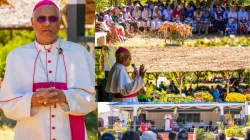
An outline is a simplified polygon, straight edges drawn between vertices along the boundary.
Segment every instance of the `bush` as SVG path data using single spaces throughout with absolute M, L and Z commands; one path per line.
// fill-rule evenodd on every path
M 172 102 L 176 103 L 183 102 L 195 102 L 194 98 L 192 96 L 188 96 L 184 97 L 181 95 L 171 94 L 166 94 L 164 98 L 163 97 L 163 102 Z M 169 97 L 178 97 L 178 98 L 168 98 Z M 184 98 L 179 98 L 180 97 L 182 97 Z
M 245 94 L 245 95 L 247 99 L 247 101 L 250 101 L 250 94 Z
M 211 39 L 203 38 L 205 39 L 200 39 L 196 40 L 196 42 L 191 44 L 187 44 L 188 46 L 195 47 L 212 47 L 216 46 L 217 47 L 224 46 L 228 46 L 233 47 L 238 46 L 249 47 L 250 45 L 250 38 L 248 37 L 236 37 L 233 35 L 232 35 L 229 37 L 218 38 L 216 37 Z
M 216 136 L 215 135 L 213 132 L 206 132 L 204 129 L 200 128 L 195 128 L 194 132 L 195 130 L 195 140 L 214 140 Z
M 244 137 L 243 131 L 243 127 L 237 126 L 232 126 L 234 127 L 230 127 L 227 129 L 225 131 L 227 137 Z
M 205 140 L 215 140 L 216 135 L 212 132 L 205 132 Z
M 116 130 L 110 129 L 105 129 L 102 134 L 107 133 L 111 133 L 116 137 L 114 138 L 118 138 L 118 136 L 115 131 Z
M 246 102 L 247 100 L 247 96 L 240 93 L 230 93 L 226 96 L 226 100 L 225 98 L 226 102 Z
M 205 135 L 203 134 L 205 134 L 205 130 L 204 129 L 196 128 L 195 129 L 195 140 L 204 140 L 205 139 Z
M 213 97 L 210 93 L 206 92 L 198 92 L 194 94 L 195 99 L 196 98 L 199 97 L 202 97 L 205 103 L 206 102 L 213 102 L 214 101 Z
M 243 135 L 245 136 L 248 129 L 250 129 L 249 125 L 248 127 L 244 127 L 242 131 Z

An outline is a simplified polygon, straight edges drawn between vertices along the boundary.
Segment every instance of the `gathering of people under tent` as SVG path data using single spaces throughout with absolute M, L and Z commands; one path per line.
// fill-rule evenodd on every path
M 122 4 L 122 5 L 114 7 L 106 7 L 103 11 L 96 14 L 96 25 L 97 31 L 104 31 L 109 33 L 110 37 L 109 41 L 116 42 L 121 42 L 126 40 L 132 37 L 137 34 L 141 34 L 143 32 L 157 31 L 164 22 L 177 22 L 183 24 L 190 24 L 194 33 L 198 35 L 202 34 L 207 35 L 210 33 L 216 33 L 219 35 L 238 35 L 247 34 L 250 30 L 250 11 L 249 6 L 240 5 L 234 1 L 230 2 L 227 0 L 220 1 L 218 0 L 213 0 L 211 4 L 207 4 L 205 0 L 201 1 L 199 4 L 195 4 L 195 2 L 191 1 L 187 3 L 186 0 L 183 3 L 179 1 L 181 0 L 169 2 L 162 2 L 162 0 L 154 1 L 148 0 L 143 6 L 139 1 L 135 1 L 132 6 L 131 4 L 127 5 Z
M 166 85 L 162 80 L 158 87 L 154 84 L 151 82 L 147 81 L 146 85 L 145 86 L 146 91 L 151 88 L 158 90 L 160 92 L 164 91 L 167 94 L 176 94 L 176 95 L 180 94 L 184 96 L 190 96 L 194 97 L 196 93 L 202 92 L 206 92 L 211 94 L 212 95 L 215 102 L 225 102 L 225 99 L 227 95 L 227 84 L 223 85 L 223 81 L 221 81 L 218 83 L 211 82 L 215 84 L 215 86 L 213 85 L 209 86 L 201 85 L 197 87 L 198 86 L 193 86 L 191 83 L 189 87 L 185 86 L 183 88 L 181 93 L 174 81 L 171 81 L 169 85 Z M 241 82 L 242 84 L 241 80 L 237 79 L 233 79 L 232 81 L 231 79 L 229 90 L 230 93 L 233 92 L 244 94 L 250 94 L 250 89 L 249 85 L 242 85 Z M 154 96 L 150 99 L 147 100 L 149 101 L 153 101 L 157 98 L 161 98 L 160 97 Z M 144 99 L 140 99 L 139 97 L 139 101 L 147 101 Z

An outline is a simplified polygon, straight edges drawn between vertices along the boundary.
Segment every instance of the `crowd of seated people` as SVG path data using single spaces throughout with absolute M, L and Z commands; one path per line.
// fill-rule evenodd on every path
M 195 4 L 193 1 L 181 3 L 181 2 L 174 3 L 167 2 L 165 3 L 160 0 L 156 2 L 152 2 L 151 0 L 147 0 L 147 2 L 142 6 L 139 1 L 133 6 L 127 5 L 122 4 L 121 6 L 105 8 L 104 10 L 96 15 L 96 24 L 100 26 L 100 30 L 102 30 L 110 33 L 111 37 L 111 40 L 119 41 L 123 41 L 130 37 L 138 33 L 152 31 L 157 31 L 163 22 L 177 22 L 182 23 L 189 24 L 193 27 L 193 31 L 197 32 L 197 35 L 201 35 L 203 32 L 206 36 L 210 31 L 214 31 L 222 35 L 226 35 L 247 33 L 250 29 L 249 27 L 250 21 L 249 17 L 250 15 L 245 6 L 239 5 L 235 2 L 230 3 L 226 0 L 222 1 L 214 0 L 209 6 L 204 0 L 198 4 Z
M 209 86 L 205 86 L 203 85 L 196 87 L 193 88 L 192 84 L 188 87 L 184 86 L 184 87 L 181 91 L 183 93 L 180 93 L 180 90 L 177 87 L 173 80 L 172 80 L 169 85 L 165 85 L 163 81 L 160 82 L 159 87 L 153 86 L 154 87 L 159 91 L 165 91 L 167 95 L 168 94 L 177 94 L 175 95 L 181 94 L 184 96 L 191 96 L 195 97 L 195 94 L 199 92 L 205 92 L 209 93 L 213 96 L 214 102 L 225 102 L 225 99 L 227 95 L 227 84 L 224 85 L 222 81 L 221 84 L 223 85 L 218 84 L 214 87 L 213 85 Z M 250 94 L 250 89 L 249 85 L 241 85 L 241 80 L 237 79 L 232 79 L 231 83 L 230 81 L 229 93 L 235 92 L 237 93 L 246 94 Z M 146 88 L 148 88 L 152 87 L 153 84 L 151 82 L 150 84 L 146 84 Z M 210 83 L 214 83 L 216 82 L 212 82 Z

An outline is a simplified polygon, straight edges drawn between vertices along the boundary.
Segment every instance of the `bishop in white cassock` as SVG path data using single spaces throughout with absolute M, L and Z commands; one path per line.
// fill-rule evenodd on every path
M 144 88 L 145 83 L 143 80 L 146 70 L 144 70 L 144 65 L 141 65 L 139 71 L 139 75 L 133 81 L 131 77 L 130 78 L 126 69 L 130 64 L 131 58 L 129 51 L 125 48 L 120 47 L 116 52 L 116 62 L 111 69 L 108 75 L 108 78 L 106 86 L 106 92 L 109 93 L 114 94 L 113 102 L 138 102 L 137 94 L 136 94 L 143 86 Z
M 59 30 L 60 22 L 59 12 L 57 6 L 51 1 L 47 0 L 43 0 L 36 5 L 33 11 L 33 16 L 31 20 L 36 36 L 36 40 L 29 44 L 19 47 L 8 54 L 6 65 L 6 70 L 0 93 L 0 102 L 5 115 L 9 118 L 17 121 L 14 138 L 16 140 L 87 140 L 87 134 L 84 120 L 84 116 L 96 108 L 94 82 L 94 59 L 83 46 L 72 42 L 60 40 L 57 35 Z
M 165 121 L 165 131 L 172 131 L 172 116 L 170 114 L 166 114 L 164 117 Z

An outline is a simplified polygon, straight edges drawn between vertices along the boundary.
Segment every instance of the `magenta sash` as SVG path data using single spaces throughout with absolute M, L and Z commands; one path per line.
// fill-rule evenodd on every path
M 85 127 L 84 116 L 77 116 L 69 115 L 69 120 L 70 124 L 71 134 L 72 140 L 85 140 Z M 37 89 L 44 88 L 48 88 L 50 87 L 50 83 L 46 82 L 43 82 L 39 83 L 33 83 L 33 89 L 32 89 L 34 93 Z M 61 83 L 57 82 L 59 83 L 55 83 L 55 87 L 58 89 L 63 90 L 67 90 L 67 86 L 66 83 Z M 61 123 L 63 123 L 62 121 Z M 53 84 L 54 86 L 54 83 Z M 51 114 L 50 115 L 51 117 Z

